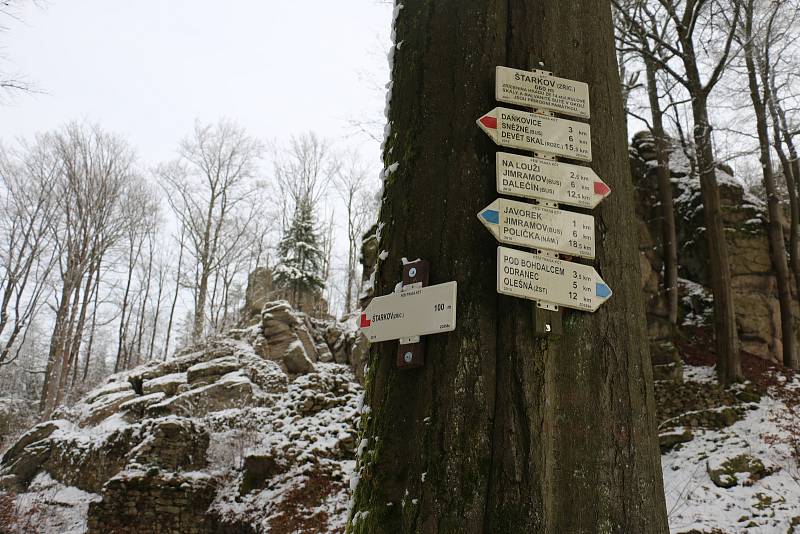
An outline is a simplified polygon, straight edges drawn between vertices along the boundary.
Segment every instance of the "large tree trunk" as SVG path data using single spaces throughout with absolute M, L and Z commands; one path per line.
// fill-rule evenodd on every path
M 118 347 L 115 360 L 114 373 L 118 372 L 123 369 L 124 359 L 124 352 L 127 336 L 127 323 L 126 314 L 128 306 L 131 286 L 136 259 L 138 258 L 139 252 L 134 257 L 134 250 L 135 246 L 134 241 L 135 238 L 132 235 L 129 248 L 128 269 L 125 289 L 123 295 L 123 299 L 120 314 L 120 320 L 118 332 Z
M 201 268 L 200 278 L 195 301 L 196 305 L 194 312 L 194 320 L 192 332 L 192 338 L 193 342 L 197 343 L 203 338 L 205 330 L 205 310 L 207 299 L 209 277 L 210 273 L 207 267 L 204 264 Z
M 94 299 L 89 339 L 87 344 L 86 355 L 84 362 L 84 367 L 82 377 L 82 382 L 86 381 L 92 354 L 94 341 L 96 332 L 98 308 L 99 294 L 100 268 L 98 267 L 94 290 Z
M 790 205 L 790 229 L 789 248 L 790 266 L 795 279 L 795 289 L 800 296 L 800 168 L 795 147 L 787 125 L 785 113 L 780 105 L 775 84 L 775 77 L 771 76 L 765 79 L 763 73 L 765 69 L 761 67 L 763 84 L 769 88 L 767 102 L 772 120 L 774 133 L 774 147 L 780 159 L 787 187 Z M 783 149 L 782 140 L 786 145 L 789 152 L 788 158 Z
M 430 259 L 432 284 L 458 280 L 458 326 L 455 332 L 428 337 L 426 365 L 421 369 L 401 372 L 394 368 L 397 342 L 378 343 L 371 350 L 362 424 L 364 444 L 348 533 L 589 533 L 606 532 L 667 533 L 667 522 L 655 428 L 652 377 L 647 348 L 636 233 L 629 230 L 634 224 L 633 198 L 609 2 L 601 0 L 405 1 L 394 27 L 402 49 L 395 50 L 389 133 L 383 163 L 400 165 L 385 182 L 380 249 L 390 254 L 378 267 L 376 294 L 390 293 L 400 275 L 401 257 Z M 597 223 L 597 267 L 616 293 L 597 313 L 565 312 L 563 337 L 535 338 L 532 302 L 496 295 L 496 243 L 476 220 L 475 213 L 496 197 L 493 175 L 496 146 L 474 125 L 477 118 L 497 105 L 492 98 L 495 66 L 529 67 L 531 56 L 562 77 L 588 82 L 591 95 L 594 169 L 610 183 L 614 194 L 594 211 Z
M 55 408 L 58 385 L 60 373 L 61 355 L 68 335 L 67 324 L 70 302 L 72 298 L 73 286 L 71 282 L 72 278 L 69 274 L 63 278 L 64 282 L 59 299 L 59 305 L 56 311 L 52 335 L 49 346 L 48 355 L 39 407 L 40 414 L 43 419 L 47 419 Z
M 165 344 L 163 356 L 163 361 L 167 359 L 168 355 L 175 309 L 180 290 L 181 273 L 184 251 L 185 230 L 182 227 L 179 248 L 179 256 L 176 271 L 176 277 L 175 290 L 170 308 L 167 330 L 165 336 Z
M 745 24 L 746 37 L 744 47 L 750 94 L 756 118 L 756 124 L 759 144 L 763 183 L 767 195 L 768 221 L 768 232 L 771 262 L 775 273 L 780 311 L 784 366 L 797 369 L 796 341 L 792 311 L 792 300 L 783 229 L 781 224 L 782 210 L 780 204 L 772 166 L 766 112 L 766 105 L 760 94 L 752 34 L 753 14 L 753 0 L 749 0 L 746 11 Z
M 781 140 L 781 131 L 772 105 L 770 103 L 770 111 L 773 123 L 773 136 L 774 140 L 773 145 L 778 156 L 787 188 L 787 195 L 789 200 L 790 218 L 789 257 L 789 265 L 795 280 L 796 291 L 800 291 L 800 234 L 798 231 L 800 224 L 800 204 L 798 198 L 798 193 L 793 168 L 784 150 Z M 771 102 L 768 97 L 767 102 Z
M 675 216 L 669 164 L 669 148 L 663 125 L 663 115 L 658 94 L 658 87 L 656 79 L 656 68 L 651 59 L 645 57 L 647 85 L 647 91 L 651 110 L 652 122 L 652 133 L 654 137 L 658 166 L 657 175 L 661 216 L 662 250 L 664 265 L 664 289 L 667 297 L 669 318 L 671 324 L 676 325 L 678 317 L 678 290 L 677 286 L 678 270 L 677 243 Z
M 727 384 L 741 380 L 742 374 L 732 288 L 732 282 L 718 186 L 716 178 L 716 167 L 711 138 L 711 127 L 708 119 L 707 96 L 701 90 L 692 91 L 692 105 L 694 125 L 694 138 L 703 205 L 709 254 L 709 265 L 714 303 L 714 322 L 717 352 L 717 372 L 720 382 Z

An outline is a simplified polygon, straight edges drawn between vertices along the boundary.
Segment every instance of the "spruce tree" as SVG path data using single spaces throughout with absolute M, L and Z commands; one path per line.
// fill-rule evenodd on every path
M 278 245 L 278 265 L 274 268 L 273 277 L 277 287 L 289 289 L 293 305 L 297 305 L 301 295 L 305 293 L 321 292 L 324 287 L 322 276 L 324 258 L 317 231 L 312 203 L 307 199 L 303 199 L 296 206 L 291 224 L 286 230 Z

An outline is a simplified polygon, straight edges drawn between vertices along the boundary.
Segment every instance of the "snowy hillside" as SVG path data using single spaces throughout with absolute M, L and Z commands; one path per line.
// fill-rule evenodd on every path
M 165 532 L 195 533 L 218 532 L 341 532 L 345 522 L 357 439 L 355 426 L 361 389 L 348 365 L 334 362 L 333 346 L 340 350 L 348 337 L 347 326 L 333 324 L 326 330 L 306 328 L 302 313 L 263 313 L 263 323 L 210 341 L 165 362 L 156 362 L 114 375 L 74 406 L 56 413 L 56 419 L 34 426 L 3 454 L 0 469 L 0 533 L 42 533 Z M 311 343 L 325 332 L 332 345 Z
M 674 533 L 800 533 L 800 419 L 796 416 L 800 403 L 800 381 L 796 377 L 788 378 L 772 368 L 760 370 L 751 383 L 725 391 L 718 387 L 712 366 L 684 365 L 684 385 L 670 385 L 660 382 L 656 384 L 662 449 L 662 466 L 670 529 Z M 674 416 L 668 418 L 670 396 L 673 403 L 684 403 Z

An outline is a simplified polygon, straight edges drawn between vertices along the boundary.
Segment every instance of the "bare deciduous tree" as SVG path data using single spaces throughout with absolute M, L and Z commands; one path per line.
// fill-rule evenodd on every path
M 54 189 L 60 166 L 58 161 L 39 145 L 26 148 L 24 156 L 15 156 L 0 148 L 0 190 L 3 205 L 0 221 L 0 366 L 11 363 L 17 357 L 32 320 L 49 289 L 48 278 L 55 263 L 54 250 L 51 246 L 51 229 L 57 206 Z
M 770 256 L 777 283 L 781 322 L 784 366 L 797 369 L 797 343 L 795 334 L 789 271 L 786 256 L 780 201 L 772 164 L 766 102 L 769 98 L 769 81 L 770 73 L 763 59 L 765 46 L 768 51 L 775 17 L 780 13 L 780 3 L 771 4 L 766 10 L 758 9 L 754 0 L 746 0 L 744 6 L 744 20 L 737 37 L 743 47 L 751 102 L 755 113 L 763 183 L 767 198 L 768 234 L 770 249 Z
M 629 4 L 616 0 L 612 1 L 629 26 L 636 30 L 628 35 L 646 35 L 653 47 L 647 49 L 637 46 L 637 42 L 623 35 L 623 42 L 638 51 L 684 86 L 690 97 L 694 124 L 693 137 L 695 155 L 698 167 L 709 251 L 709 266 L 714 302 L 714 320 L 718 362 L 717 369 L 721 382 L 728 383 L 742 379 L 742 374 L 726 237 L 723 224 L 708 103 L 710 94 L 721 78 L 732 56 L 732 47 L 741 12 L 739 0 L 635 0 Z M 668 58 L 676 58 L 681 65 L 680 69 L 661 52 L 666 50 Z M 652 32 L 653 27 L 669 29 L 656 33 Z M 701 66 L 701 58 L 706 59 L 710 64 Z M 704 82 L 704 73 L 708 73 Z
M 59 263 L 60 286 L 56 300 L 54 322 L 39 409 L 43 416 L 48 416 L 64 397 L 68 377 L 79 353 L 85 319 L 92 292 L 92 283 L 106 253 L 121 240 L 128 220 L 120 209 L 125 203 L 125 194 L 134 174 L 133 154 L 126 142 L 97 128 L 73 123 L 43 139 L 46 148 L 60 164 L 54 191 L 59 200 L 58 219 L 54 228 L 54 244 Z
M 232 122 L 223 120 L 215 125 L 196 124 L 193 134 L 180 144 L 178 160 L 159 169 L 159 174 L 164 183 L 170 205 L 174 211 L 180 225 L 185 229 L 187 240 L 187 250 L 195 263 L 195 276 L 193 282 L 194 308 L 194 321 L 192 335 L 195 340 L 202 338 L 205 331 L 209 285 L 220 265 L 220 254 L 223 248 L 223 234 L 228 223 L 253 190 L 257 164 L 262 152 L 261 143 L 248 135 L 244 129 Z
M 348 252 L 346 265 L 345 298 L 344 312 L 349 315 L 353 310 L 357 286 L 359 279 L 357 271 L 359 264 L 361 237 L 375 216 L 376 206 L 373 198 L 367 190 L 368 180 L 368 174 L 366 169 L 355 154 L 351 154 L 347 163 L 341 166 L 334 180 L 335 188 L 343 203 L 347 219 Z

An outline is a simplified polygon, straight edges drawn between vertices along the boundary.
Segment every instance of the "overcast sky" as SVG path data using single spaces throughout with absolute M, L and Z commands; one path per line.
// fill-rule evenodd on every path
M 44 7 L 28 6 L 21 14 L 22 23 L 12 23 L 2 38 L 5 58 L 15 72 L 23 73 L 47 94 L 18 96 L 0 106 L 0 137 L 5 141 L 51 129 L 73 119 L 92 121 L 129 139 L 147 166 L 172 158 L 178 141 L 190 131 L 196 118 L 208 123 L 224 116 L 235 120 L 261 139 L 281 141 L 291 134 L 313 130 L 342 144 L 357 145 L 377 164 L 379 147 L 364 136 L 353 137 L 348 118 L 380 119 L 383 109 L 383 95 L 377 87 L 386 75 L 385 49 L 388 44 L 391 7 L 375 0 L 297 0 L 291 1 L 261 0 L 160 0 L 48 0 Z
M 375 136 L 381 136 L 391 16 L 391 4 L 374 0 L 229 0 L 224 2 L 208 0 L 48 0 L 40 7 L 28 1 L 17 22 L 4 21 L 8 29 L 0 35 L 4 72 L 23 75 L 44 93 L 18 95 L 0 102 L 0 141 L 11 145 L 17 137 L 30 138 L 36 133 L 55 129 L 72 119 L 93 122 L 128 139 L 137 152 L 143 170 L 174 158 L 178 141 L 190 133 L 196 119 L 209 123 L 224 117 L 237 121 L 256 137 L 268 142 L 285 143 L 292 134 L 314 131 L 344 149 L 357 149 L 373 171 L 375 189 L 379 188 L 380 157 L 379 144 L 350 125 L 353 120 L 375 123 Z M 335 231 L 334 263 L 342 263 L 348 246 L 343 223 Z M 330 196 L 321 217 L 328 217 L 336 196 Z M 271 166 L 265 162 L 267 177 Z

